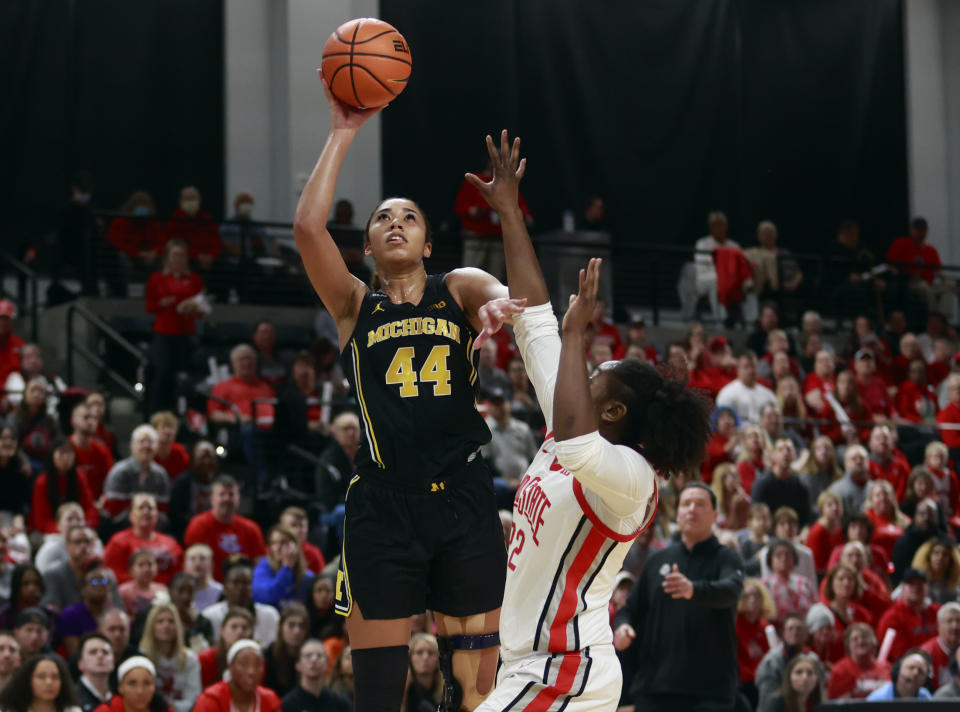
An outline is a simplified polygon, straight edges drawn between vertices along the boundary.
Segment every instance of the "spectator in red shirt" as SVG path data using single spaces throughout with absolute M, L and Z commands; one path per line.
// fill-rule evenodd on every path
M 960 454 L 960 374 L 953 374 L 947 378 L 947 391 L 949 402 L 947 406 L 941 410 L 936 419 L 937 425 L 950 425 L 954 428 L 943 428 L 939 429 L 941 439 L 946 444 L 950 451 L 952 459 L 956 460 Z
M 645 328 L 645 319 L 641 316 L 635 316 L 630 323 L 627 334 L 627 342 L 628 346 L 635 345 L 642 347 L 645 355 L 645 360 L 653 364 L 657 364 L 660 360 L 659 355 L 655 347 L 648 343 Z
M 614 323 L 607 315 L 607 306 L 604 299 L 598 297 L 594 310 L 591 322 L 594 329 L 593 343 L 607 343 L 611 348 L 613 361 L 622 359 L 626 350 L 626 345 L 623 340 L 618 327 Z
M 179 204 L 166 226 L 169 239 L 182 241 L 188 246 L 190 259 L 196 260 L 202 271 L 208 271 L 223 248 L 217 224 L 210 213 L 201 209 L 202 196 L 194 186 L 186 186 L 181 190 Z
M 763 471 L 769 466 L 770 448 L 768 440 L 764 436 L 762 428 L 757 425 L 747 425 L 742 430 L 741 444 L 737 458 L 737 470 L 740 480 L 745 492 L 750 492 L 759 472 Z
M 888 557 L 892 557 L 894 546 L 910 522 L 900 511 L 897 502 L 891 483 L 883 479 L 876 479 L 870 483 L 867 490 L 866 501 L 867 508 L 865 512 L 874 527 L 873 543 L 883 548 Z
M 29 519 L 29 530 L 52 534 L 58 531 L 55 514 L 59 506 L 65 502 L 76 502 L 82 507 L 87 525 L 95 529 L 99 523 L 99 516 L 85 476 L 76 469 L 76 454 L 71 444 L 67 441 L 60 441 L 51 450 L 44 470 L 36 479 L 33 490 L 32 506 Z
M 952 678 L 949 668 L 950 662 L 960 647 L 960 603 L 951 601 L 943 605 L 937 613 L 937 635 L 919 647 L 930 655 L 933 665 L 931 676 L 931 682 L 934 687 L 938 688 L 951 682 Z
M 832 568 L 825 579 L 824 594 L 828 602 L 827 606 L 833 618 L 833 630 L 827 641 L 824 662 L 830 665 L 837 663 L 844 655 L 844 638 L 847 627 L 855 622 L 872 623 L 872 617 L 868 610 L 854 600 L 861 598 L 863 592 L 862 583 L 854 568 L 842 562 Z M 811 607 L 811 611 L 823 605 L 818 603 Z
M 903 575 L 901 585 L 901 597 L 895 601 L 882 617 L 876 627 L 878 638 L 882 640 L 888 629 L 893 629 L 896 634 L 889 656 L 896 659 L 912 648 L 920 646 L 936 633 L 937 628 L 936 617 L 939 606 L 929 601 L 926 574 L 916 568 L 908 568 Z
M 226 660 L 230 674 L 229 681 L 220 681 L 205 689 L 198 699 L 193 709 L 197 712 L 229 712 L 233 710 L 253 710 L 257 712 L 282 712 L 282 703 L 279 697 L 271 690 L 260 685 L 264 677 L 264 657 L 259 644 L 251 640 L 240 640 L 229 649 Z
M 907 278 L 908 288 L 922 298 L 930 310 L 939 312 L 952 317 L 956 284 L 943 275 L 939 253 L 935 247 L 925 243 L 928 230 L 928 223 L 923 217 L 916 217 L 911 223 L 908 236 L 897 238 L 891 245 L 886 256 L 887 261 L 893 264 Z
M 895 456 L 893 438 L 892 433 L 887 425 L 877 425 L 871 431 L 868 444 L 870 455 L 869 468 L 871 479 L 880 479 L 888 481 L 893 487 L 896 501 L 902 501 L 905 494 L 910 472 L 910 467 L 906 460 Z
M 910 362 L 916 359 L 922 360 L 926 363 L 916 335 L 908 331 L 900 338 L 898 355 L 894 358 L 891 369 L 892 384 L 901 384 L 908 377 L 908 370 Z
M 889 682 L 891 667 L 890 663 L 876 660 L 878 645 L 877 636 L 867 623 L 853 623 L 847 630 L 845 636 L 846 656 L 835 664 L 830 676 L 828 688 L 829 699 L 864 699 L 875 690 Z
M 279 524 L 294 533 L 301 545 L 306 561 L 308 570 L 318 574 L 324 570 L 326 563 L 324 556 L 318 548 L 308 541 L 309 522 L 306 511 L 302 507 L 292 506 L 286 508 L 282 513 L 279 520 Z
M 927 364 L 921 359 L 913 359 L 908 366 L 907 377 L 898 387 L 895 404 L 897 413 L 903 418 L 917 424 L 934 422 L 937 412 L 937 396 L 934 388 L 927 380 Z
M 97 425 L 96 417 L 90 408 L 83 402 L 75 406 L 71 414 L 71 424 L 74 430 L 69 439 L 76 453 L 77 471 L 83 473 L 86 478 L 93 497 L 97 499 L 101 495 L 106 478 L 114 463 L 114 459 L 109 449 L 99 438 L 95 437 Z
M 96 419 L 97 425 L 95 435 L 99 439 L 105 444 L 112 455 L 116 458 L 116 440 L 115 436 L 111 431 L 107 429 L 104 423 L 104 416 L 106 412 L 106 403 L 104 397 L 101 393 L 95 391 L 88 394 L 84 402 L 88 407 Z
M 140 493 L 134 496 L 130 510 L 130 519 L 131 527 L 118 532 L 111 537 L 104 550 L 104 563 L 113 570 L 119 583 L 124 583 L 130 578 L 128 568 L 132 554 L 142 549 L 147 549 L 154 553 L 157 569 L 155 580 L 164 585 L 169 585 L 171 578 L 182 568 L 183 558 L 183 550 L 174 538 L 157 531 L 159 513 L 156 501 L 152 494 Z
M 716 409 L 714 422 L 715 428 L 707 447 L 706 457 L 701 470 L 702 480 L 706 483 L 711 483 L 714 469 L 721 463 L 734 461 L 734 455 L 741 439 L 738 429 L 739 419 L 736 413 L 732 408 L 724 406 Z
M 725 337 L 719 336 L 711 339 L 706 349 L 702 349 L 694 360 L 694 367 L 690 374 L 689 386 L 706 391 L 710 398 L 715 398 L 721 389 L 737 377 L 736 360 Z
M 138 267 L 152 269 L 164 248 L 166 237 L 162 223 L 154 218 L 156 214 L 156 207 L 152 197 L 146 191 L 135 191 L 119 210 L 123 215 L 113 219 L 107 232 L 107 242 L 132 261 L 135 260 Z
M 0 383 L 5 383 L 9 374 L 20 369 L 20 352 L 25 343 L 20 337 L 13 333 L 13 320 L 17 315 L 16 306 L 9 300 L 0 298 Z
M 867 547 L 862 541 L 850 540 L 838 550 L 839 556 L 835 561 L 832 554 L 830 568 L 841 562 L 848 564 L 858 573 L 862 587 L 862 594 L 855 601 L 860 604 L 870 612 L 872 620 L 878 620 L 890 605 L 891 600 L 886 577 L 882 576 L 868 566 Z M 824 579 L 820 586 L 820 600 L 826 602 Z
M 275 398 L 275 392 L 269 384 L 259 378 L 256 373 L 256 351 L 245 343 L 233 348 L 230 355 L 233 377 L 218 383 L 214 386 L 207 404 L 208 416 L 213 423 L 239 426 L 230 430 L 231 446 L 242 451 L 247 461 L 257 472 L 258 484 L 261 488 L 266 486 L 269 475 L 263 459 L 263 443 L 274 420 L 275 406 L 271 403 L 253 403 L 257 400 Z
M 236 513 L 240 498 L 239 484 L 231 476 L 222 474 L 218 476 L 214 482 L 211 497 L 212 509 L 195 516 L 188 525 L 184 538 L 184 545 L 189 547 L 197 543 L 207 544 L 213 552 L 214 560 L 214 577 L 221 580 L 223 562 L 232 554 L 243 554 L 254 560 L 266 554 L 266 549 L 262 533 L 259 526 L 251 520 Z
M 156 413 L 151 417 L 150 422 L 157 432 L 158 436 L 157 450 L 154 461 L 164 468 L 172 482 L 190 467 L 190 458 L 185 447 L 175 440 L 179 426 L 179 421 L 172 411 L 162 411 Z
M 860 399 L 872 420 L 876 422 L 887 420 L 893 416 L 893 410 L 887 391 L 887 385 L 876 373 L 876 365 L 874 354 L 866 349 L 861 349 L 856 352 L 854 359 L 854 368 Z
M 818 496 L 816 504 L 821 517 L 810 527 L 807 538 L 806 543 L 813 553 L 816 571 L 818 575 L 826 574 L 830 555 L 834 548 L 844 543 L 843 530 L 841 523 L 843 516 L 843 505 L 839 496 L 832 492 L 824 491 Z
M 154 333 L 150 357 L 152 373 L 148 388 L 148 408 L 151 413 L 157 410 L 171 408 L 175 399 L 175 372 L 189 370 L 191 351 L 190 340 L 196 329 L 196 319 L 204 313 L 205 308 L 199 298 L 204 286 L 201 276 L 190 271 L 186 243 L 180 240 L 172 240 L 167 243 L 164 269 L 151 275 L 146 288 L 146 312 L 156 315 L 152 327 Z
M 770 647 L 765 631 L 766 627 L 776 618 L 776 610 L 771 595 L 761 580 L 753 578 L 744 579 L 743 590 L 738 605 L 735 625 L 737 637 L 737 655 L 740 679 L 740 691 L 753 701 L 757 699 L 755 680 L 757 667 Z

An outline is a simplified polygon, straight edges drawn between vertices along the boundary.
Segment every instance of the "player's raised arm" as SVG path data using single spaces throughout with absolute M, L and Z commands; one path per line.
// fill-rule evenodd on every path
M 503 236 L 509 293 L 510 297 L 516 299 L 526 299 L 528 305 L 533 306 L 549 302 L 549 295 L 519 204 L 519 183 L 525 173 L 526 159 L 520 159 L 520 139 L 516 136 L 511 144 L 507 130 L 501 131 L 499 151 L 490 135 L 486 136 L 486 143 L 491 162 L 493 176 L 491 182 L 485 182 L 470 172 L 465 176 L 481 193 L 490 207 L 498 213 Z
M 348 106 L 334 97 L 323 79 L 324 90 L 331 107 L 331 129 L 320 157 L 300 197 L 294 218 L 294 235 L 307 273 L 318 295 L 339 326 L 343 323 L 353 321 L 366 286 L 350 274 L 335 243 L 326 226 L 335 194 L 337 178 L 348 149 L 360 127 L 381 108 L 361 110 Z

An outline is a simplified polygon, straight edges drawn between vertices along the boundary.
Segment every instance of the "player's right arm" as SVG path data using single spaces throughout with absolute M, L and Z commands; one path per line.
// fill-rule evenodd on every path
M 361 302 L 366 291 L 366 285 L 349 273 L 339 250 L 326 226 L 335 195 L 336 181 L 347 152 L 359 128 L 380 109 L 359 110 L 342 103 L 333 96 L 325 80 L 321 80 L 331 108 L 331 129 L 322 152 L 298 202 L 294 222 L 294 235 L 306 271 L 315 290 L 326 308 L 337 322 L 341 348 L 353 329 Z

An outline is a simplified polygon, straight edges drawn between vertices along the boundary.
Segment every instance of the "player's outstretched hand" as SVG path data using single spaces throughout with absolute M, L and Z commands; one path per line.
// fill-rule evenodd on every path
M 568 309 L 563 319 L 562 328 L 563 332 L 575 332 L 582 333 L 590 322 L 596 306 L 598 290 L 600 266 L 602 262 L 601 258 L 592 258 L 588 264 L 587 270 L 581 269 L 579 273 L 579 289 L 577 295 L 571 295 Z
M 624 623 L 617 627 L 613 636 L 613 643 L 616 650 L 621 651 L 626 649 L 632 644 L 636 637 L 636 633 L 634 629 L 630 624 Z
M 509 322 L 514 316 L 523 312 L 527 301 L 526 298 L 515 299 L 509 298 L 499 298 L 488 301 L 478 309 L 478 317 L 484 327 L 473 344 L 474 350 L 478 350 L 488 338 L 500 330 L 503 324 Z
M 479 190 L 492 209 L 500 213 L 518 207 L 518 185 L 525 172 L 526 159 L 519 159 L 520 137 L 515 137 L 511 146 L 507 130 L 503 129 L 500 138 L 500 148 L 498 152 L 491 135 L 486 135 L 486 144 L 491 163 L 493 176 L 488 183 L 472 173 L 465 174 L 465 178 Z
M 331 91 L 327 81 L 323 75 L 322 70 L 318 68 L 317 71 L 322 83 L 324 91 L 331 108 L 331 128 L 336 129 L 358 129 L 370 118 L 381 111 L 386 105 L 379 107 L 367 109 L 358 109 L 343 102 L 336 98 Z

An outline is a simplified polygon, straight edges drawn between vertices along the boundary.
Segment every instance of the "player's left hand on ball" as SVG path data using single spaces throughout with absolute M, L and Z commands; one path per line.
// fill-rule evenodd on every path
M 671 572 L 665 576 L 662 585 L 664 592 L 670 595 L 675 599 L 683 598 L 689 600 L 693 595 L 693 586 L 692 582 L 679 572 L 678 566 L 674 564 Z
M 503 324 L 511 321 L 512 317 L 523 312 L 527 301 L 526 298 L 515 299 L 507 298 L 498 298 L 489 301 L 478 309 L 478 315 L 483 328 L 474 343 L 473 349 L 478 350 L 489 337 L 499 331 Z
M 577 295 L 571 295 L 568 309 L 563 319 L 562 328 L 563 332 L 583 332 L 593 317 L 597 301 L 600 265 L 603 261 L 599 258 L 591 258 L 586 270 L 581 269 L 579 275 L 579 289 Z

